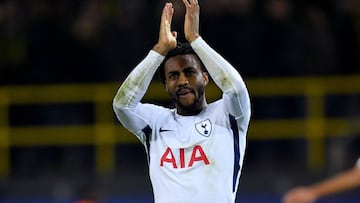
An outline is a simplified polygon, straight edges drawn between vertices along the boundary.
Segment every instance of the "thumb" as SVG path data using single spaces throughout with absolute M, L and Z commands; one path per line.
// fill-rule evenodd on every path
M 172 35 L 176 38 L 177 38 L 177 32 L 176 31 L 172 31 Z

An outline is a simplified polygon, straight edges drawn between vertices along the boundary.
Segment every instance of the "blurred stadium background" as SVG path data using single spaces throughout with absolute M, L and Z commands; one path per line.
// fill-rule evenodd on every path
M 138 62 L 145 56 L 157 40 L 160 14 L 164 1 L 146 0 L 0 0 L 0 202 L 12 203 L 47 202 L 74 202 L 87 199 L 99 202 L 152 202 L 152 193 L 147 172 L 147 164 L 144 150 L 140 143 L 119 124 L 114 117 L 111 104 L 112 98 L 121 82 Z M 248 136 L 248 145 L 238 195 L 238 203 L 264 203 L 279 202 L 282 194 L 293 186 L 309 184 L 353 166 L 360 152 L 360 0 L 201 0 L 201 33 L 204 39 L 237 68 L 247 82 L 252 100 L 253 114 Z M 156 77 L 145 98 L 149 102 L 167 105 L 167 96 Z M 360 201 L 360 190 L 356 189 L 342 194 L 319 200 L 324 203 L 348 203 Z M 182 33 L 183 12 L 181 0 L 173 1 L 176 12 L 173 28 L 179 32 L 179 40 L 184 41 Z M 210 101 L 219 97 L 219 91 L 212 83 L 206 91 Z

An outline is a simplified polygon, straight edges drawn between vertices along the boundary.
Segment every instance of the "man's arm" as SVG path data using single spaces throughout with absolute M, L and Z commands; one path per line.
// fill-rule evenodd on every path
M 223 98 L 225 102 L 225 107 L 229 113 L 236 117 L 240 117 L 245 115 L 250 116 L 250 101 L 247 89 L 244 82 L 239 74 L 234 67 L 227 62 L 223 57 L 216 52 L 209 46 L 205 42 L 201 37 L 199 37 L 191 43 L 192 47 L 199 56 L 203 62 L 207 69 L 210 75 L 218 87 L 222 90 L 223 94 Z
M 151 112 L 146 112 L 146 108 L 141 108 L 142 104 L 140 102 L 145 94 L 154 74 L 164 58 L 164 57 L 155 51 L 151 50 L 149 53 L 141 63 L 139 63 L 122 84 L 118 90 L 113 100 L 113 108 L 116 115 L 118 119 L 127 129 L 136 134 L 137 134 L 148 124 L 146 116 Z
M 183 0 L 186 10 L 184 28 L 185 36 L 195 51 L 199 56 L 206 67 L 209 73 L 217 85 L 223 92 L 223 98 L 225 101 L 225 107 L 232 115 L 236 117 L 240 117 L 245 115 L 249 117 L 250 115 L 250 102 L 248 92 L 244 82 L 239 74 L 233 66 L 228 63 L 225 59 L 214 50 L 200 37 L 199 32 L 199 16 L 200 8 L 197 0 Z
M 298 187 L 289 191 L 284 195 L 283 199 L 283 203 L 310 203 L 314 202 L 318 199 L 325 196 L 338 193 L 355 188 L 360 186 L 360 166 L 355 166 L 353 168 L 340 173 L 330 178 L 315 184 L 305 187 Z
M 134 70 L 129 75 L 118 90 L 113 100 L 113 107 L 117 117 L 124 126 L 134 133 L 137 133 L 145 127 L 148 123 L 145 117 L 148 113 L 145 108 L 139 108 L 142 106 L 140 102 L 144 95 L 157 69 L 163 60 L 165 55 L 172 49 L 176 47 L 176 32 L 171 32 L 171 22 L 174 11 L 171 3 L 166 3 L 163 9 L 161 19 L 159 37 L 157 44 L 153 48 L 142 62 L 136 66 Z

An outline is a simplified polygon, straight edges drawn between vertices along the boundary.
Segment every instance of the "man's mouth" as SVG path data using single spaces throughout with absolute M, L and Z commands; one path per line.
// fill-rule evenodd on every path
M 179 89 L 176 93 L 176 95 L 181 96 L 183 96 L 193 92 L 192 89 L 188 88 L 183 88 Z

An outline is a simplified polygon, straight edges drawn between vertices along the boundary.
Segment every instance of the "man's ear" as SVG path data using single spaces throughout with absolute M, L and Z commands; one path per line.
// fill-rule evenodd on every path
M 203 72 L 202 75 L 203 75 L 203 79 L 205 86 L 208 84 L 209 80 L 209 76 L 207 72 Z

